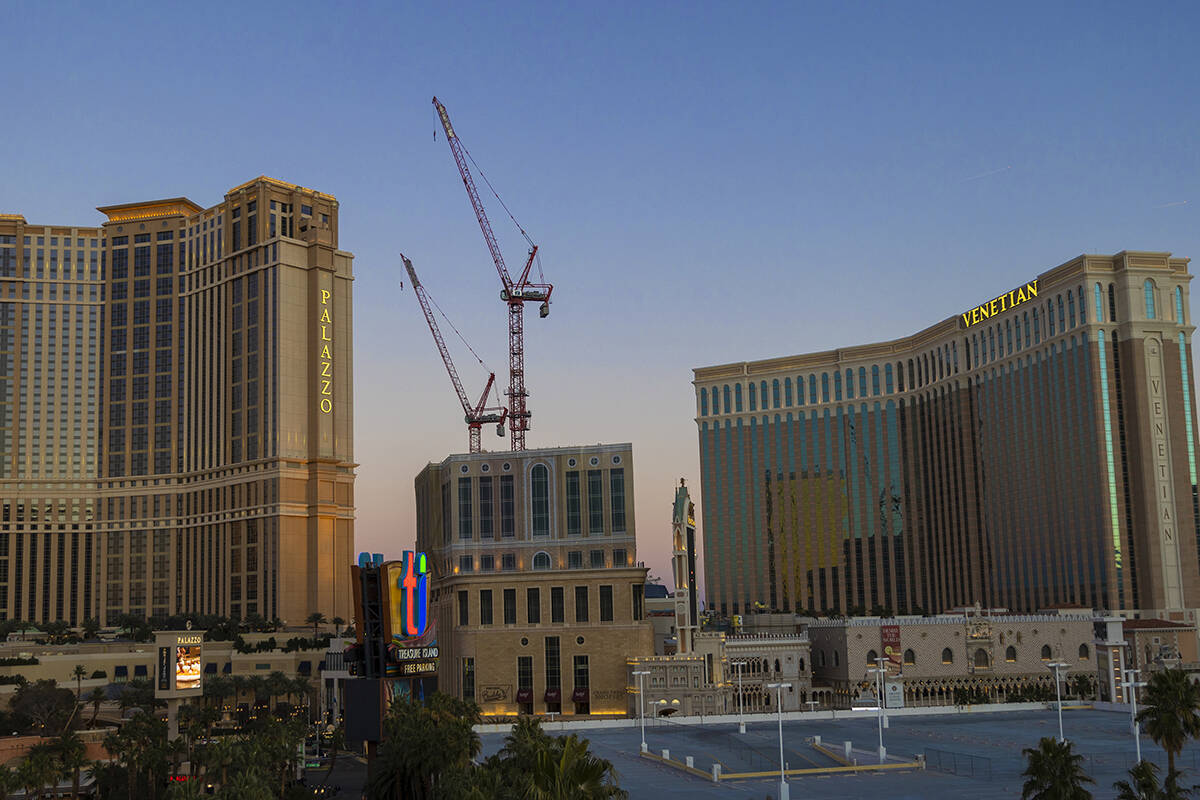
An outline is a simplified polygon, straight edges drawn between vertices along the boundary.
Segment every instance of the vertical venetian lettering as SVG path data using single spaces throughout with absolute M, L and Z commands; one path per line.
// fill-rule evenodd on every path
M 331 296 L 331 290 L 321 289 L 319 293 L 320 297 L 320 313 L 318 319 L 321 332 L 319 358 L 320 379 L 319 406 L 322 413 L 332 413 L 332 373 L 331 334 L 332 322 L 329 303 Z

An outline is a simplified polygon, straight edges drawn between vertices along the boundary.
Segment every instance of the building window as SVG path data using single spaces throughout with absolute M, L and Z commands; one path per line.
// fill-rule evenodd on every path
M 545 641 L 545 684 L 547 690 L 561 689 L 560 641 L 558 636 L 546 636 Z M 547 711 L 556 710 L 551 708 L 552 704 L 548 703 Z
M 613 607 L 613 587 L 610 585 L 600 585 L 599 590 L 600 616 L 600 622 L 612 622 L 614 618 Z
M 589 588 L 586 586 L 575 586 L 575 618 L 576 622 L 589 622 Z
M 532 698 L 533 682 L 533 658 L 530 656 L 520 656 L 518 659 L 518 690 L 525 692 Z M 532 714 L 532 702 L 521 703 L 521 713 Z
M 1146 319 L 1156 319 L 1155 294 L 1155 288 L 1154 283 L 1148 279 L 1144 281 L 1144 292 Z
M 986 669 L 990 667 L 990 660 L 987 651 L 982 648 L 976 648 L 974 659 L 974 664 L 977 669 Z
M 905 649 L 903 656 L 903 665 L 915 666 L 915 652 L 911 649 Z
M 573 569 L 577 569 L 582 568 L 582 551 L 568 551 L 568 568 Z
M 517 620 L 516 599 L 516 590 L 513 588 L 507 588 L 503 590 L 503 603 L 504 625 L 515 625 Z
M 551 619 L 552 623 L 562 623 L 565 621 L 564 600 L 564 587 L 551 587 Z
M 594 534 L 602 534 L 604 530 L 603 521 L 602 474 L 601 470 L 589 470 L 587 474 L 588 485 L 589 525 L 589 533 Z
M 1044 645 L 1041 649 L 1041 660 L 1046 661 L 1050 660 L 1052 656 L 1052 652 L 1049 645 Z
M 457 591 L 458 606 L 459 626 L 465 626 L 469 625 L 469 608 L 468 591 Z
M 873 667 L 876 666 L 876 660 L 878 656 L 877 652 L 872 649 L 867 651 L 866 658 L 866 664 Z
M 1017 659 L 1017 653 L 1014 646 L 1010 645 L 1006 648 L 1005 657 L 1006 662 L 1011 663 L 1015 663 Z
M 634 584 L 632 587 L 632 609 L 634 621 L 639 621 L 643 619 L 643 601 L 644 587 L 640 584 Z
M 587 655 L 575 655 L 573 658 L 573 682 L 575 690 L 583 690 L 585 691 L 589 689 L 589 664 Z M 585 714 L 590 713 L 590 706 L 589 702 L 580 700 L 575 703 L 575 710 L 576 714 Z
M 581 535 L 581 501 L 579 471 L 567 471 L 566 476 L 567 531 L 568 535 Z
M 492 590 L 480 590 L 480 625 L 489 625 L 493 624 Z
M 533 570 L 549 570 L 551 567 L 551 559 L 548 553 L 544 551 L 540 551 L 533 556 Z
M 590 568 L 603 568 L 605 565 L 604 554 L 604 550 L 590 550 Z
M 468 540 L 472 539 L 472 516 L 471 477 L 459 477 L 458 483 L 459 527 L 459 539 Z
M 488 554 L 480 556 L 480 572 L 493 572 L 495 569 L 495 559 L 494 555 Z
M 473 701 L 475 697 L 475 681 L 474 658 L 468 657 L 462 658 L 462 683 L 463 699 Z
M 950 648 L 944 648 L 942 652 L 942 664 L 953 664 L 953 654 Z
M 617 468 L 610 471 L 610 496 L 611 518 L 611 528 L 614 533 L 624 533 L 626 528 L 624 479 L 623 468 Z
M 1090 656 L 1089 649 L 1087 644 L 1081 644 L 1078 649 L 1078 656 L 1080 660 L 1089 660 Z
M 502 563 L 502 571 L 515 571 L 516 567 L 516 558 L 514 553 L 506 553 L 501 555 Z
M 527 590 L 527 622 L 530 624 L 536 624 L 540 623 L 540 590 L 536 587 L 529 587 Z
M 513 476 L 505 475 L 500 477 L 501 532 L 502 537 L 510 538 L 515 536 L 514 503 L 514 493 Z
M 622 548 L 613 549 L 612 562 L 612 567 L 623 567 L 627 566 L 627 557 L 626 550 Z
M 480 532 L 481 538 L 493 538 L 493 492 L 491 476 L 482 476 L 479 482 L 479 494 L 480 506 L 479 510 Z
M 534 466 L 531 472 L 532 521 L 533 535 L 538 536 L 549 536 L 549 487 L 548 470 L 545 465 L 538 464 Z
M 459 556 L 459 571 L 461 572 L 468 573 L 473 571 L 473 556 Z

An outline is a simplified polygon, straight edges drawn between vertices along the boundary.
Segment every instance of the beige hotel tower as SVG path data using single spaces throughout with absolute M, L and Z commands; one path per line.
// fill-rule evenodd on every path
M 112 623 L 122 612 L 156 618 L 180 614 L 259 615 L 297 625 L 311 612 L 350 618 L 349 566 L 353 558 L 352 255 L 338 249 L 338 202 L 330 195 L 260 176 L 230 190 L 219 204 L 205 209 L 184 198 L 100 207 L 107 220 L 97 227 L 29 224 L 22 215 L 0 215 L 0 619 Z

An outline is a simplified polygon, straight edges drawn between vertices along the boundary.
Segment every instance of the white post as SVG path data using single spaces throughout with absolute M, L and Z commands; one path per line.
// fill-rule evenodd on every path
M 1134 763 L 1140 763 L 1142 759 L 1140 745 L 1140 727 L 1137 722 L 1137 711 L 1136 688 L 1146 685 L 1131 678 L 1136 678 L 1140 670 L 1130 669 L 1122 669 L 1125 681 L 1124 685 L 1129 690 L 1131 705 L 1131 725 L 1135 740 L 1135 744 L 1137 761 Z
M 648 749 L 645 736 L 644 713 L 644 703 L 643 676 L 649 674 L 649 671 L 634 671 L 633 674 L 638 678 L 639 704 L 639 718 L 641 730 L 641 752 L 647 752 Z
M 744 698 L 742 690 L 742 686 L 741 669 L 744 663 L 738 660 L 735 664 L 738 677 L 738 698 L 739 720 L 739 733 L 743 735 L 746 731 L 744 716 Z
M 773 688 L 777 690 L 777 705 L 779 740 L 780 752 L 780 800 L 787 800 L 789 797 L 789 789 L 786 779 L 786 768 L 784 758 L 783 736 L 782 725 L 782 689 L 791 687 L 790 683 L 774 683 L 766 685 L 768 689 Z
M 1056 693 L 1059 733 L 1059 743 L 1063 742 L 1064 738 L 1062 718 L 1062 709 L 1061 690 L 1059 678 L 1059 669 L 1069 665 L 1056 661 L 1046 665 L 1054 671 Z

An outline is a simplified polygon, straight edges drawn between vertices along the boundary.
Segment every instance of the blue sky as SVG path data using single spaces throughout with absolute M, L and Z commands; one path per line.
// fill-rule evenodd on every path
M 640 552 L 657 574 L 667 574 L 669 504 L 679 476 L 699 484 L 691 367 L 824 349 L 906 335 L 997 295 L 1080 253 L 1143 249 L 1199 256 L 1197 5 L 1186 4 L 710 3 L 371 4 L 339 3 L 140 5 L 5 2 L 0 44 L 6 63 L 0 212 L 21 212 L 33 223 L 97 224 L 97 205 L 182 195 L 206 206 L 249 177 L 265 174 L 331 192 L 341 201 L 341 244 L 356 255 L 355 314 L 358 545 L 395 555 L 414 541 L 412 479 L 424 464 L 466 448 L 461 416 L 411 291 L 399 291 L 400 251 L 411 257 L 429 291 L 504 382 L 505 320 L 494 271 L 429 102 L 434 93 L 446 104 L 462 140 L 538 245 L 557 300 L 550 318 L 527 323 L 527 376 L 534 419 L 530 447 L 617 440 L 634 442 Z M 524 243 L 494 201 L 488 207 L 510 265 L 523 260 Z M 485 374 L 461 346 L 454 350 L 469 390 L 482 384 Z

